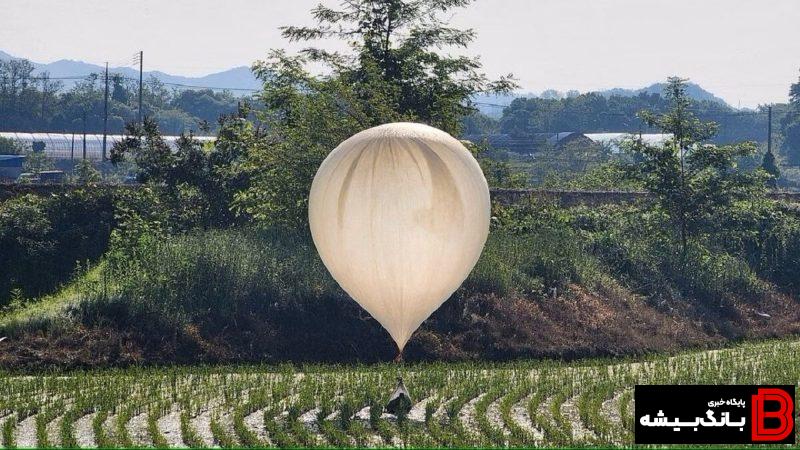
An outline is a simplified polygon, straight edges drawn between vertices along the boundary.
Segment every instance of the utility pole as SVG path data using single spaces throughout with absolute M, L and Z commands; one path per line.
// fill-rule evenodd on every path
M 768 147 L 767 151 L 768 153 L 772 153 L 772 105 L 768 106 Z
M 47 91 L 47 81 L 45 77 L 43 75 L 42 80 L 42 93 L 41 110 L 41 114 L 42 128 L 44 128 L 45 120 L 45 106 Z
M 106 62 L 105 69 L 105 85 L 104 108 L 103 131 L 102 154 L 102 160 L 105 161 L 107 153 L 106 151 L 107 147 L 107 133 L 108 111 L 109 85 L 108 66 L 108 62 Z
M 143 89 L 143 51 L 140 51 L 138 61 L 140 66 L 139 81 L 138 107 L 137 121 L 141 126 L 142 122 L 142 111 Z
M 85 110 L 84 109 L 83 116 L 83 149 L 82 147 L 83 153 L 83 160 L 86 160 L 87 153 L 86 140 L 86 118 L 87 114 Z

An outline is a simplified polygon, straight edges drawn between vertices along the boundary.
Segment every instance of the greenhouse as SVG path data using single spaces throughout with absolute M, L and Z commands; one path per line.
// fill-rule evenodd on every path
M 622 149 L 621 145 L 626 141 L 634 140 L 638 140 L 647 145 L 658 146 L 663 145 L 668 141 L 672 139 L 672 134 L 664 133 L 628 133 L 612 132 L 610 133 L 584 133 L 584 136 L 595 142 L 608 147 L 612 154 L 617 154 L 622 153 Z
M 25 150 L 32 150 L 35 142 L 44 142 L 44 153 L 53 159 L 79 159 L 84 157 L 84 135 L 69 133 L 33 133 L 11 132 L 0 132 L 0 138 L 10 139 L 16 142 Z M 103 134 L 85 134 L 85 158 L 93 160 L 101 160 L 103 156 Z M 113 145 L 123 139 L 125 135 L 106 135 L 106 151 L 108 156 Z M 171 148 L 176 149 L 176 142 L 180 136 L 162 136 L 165 141 Z M 214 137 L 194 137 L 202 142 L 213 141 Z

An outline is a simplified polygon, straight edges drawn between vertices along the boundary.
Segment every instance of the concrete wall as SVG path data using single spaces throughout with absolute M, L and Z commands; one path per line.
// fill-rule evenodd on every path
M 612 203 L 628 203 L 650 199 L 650 194 L 646 192 L 602 191 L 577 191 L 555 190 L 525 189 L 491 189 L 492 199 L 502 204 L 512 204 L 530 198 L 558 203 L 563 206 L 588 205 L 596 205 Z
M 630 203 L 640 201 L 648 201 L 652 199 L 652 195 L 646 192 L 616 191 L 575 191 L 531 189 L 491 189 L 491 195 L 493 200 L 503 204 L 510 204 L 522 201 L 529 198 L 554 202 L 562 206 L 588 205 L 587 206 L 618 203 Z M 70 185 L 24 185 L 9 183 L 0 183 L 0 201 L 18 195 L 29 193 L 47 194 L 76 188 Z M 790 203 L 800 203 L 800 192 L 771 192 L 766 195 L 773 199 L 780 200 Z M 137 185 L 104 185 L 103 188 L 118 189 L 136 189 Z
M 530 198 L 555 202 L 563 206 L 588 205 L 597 205 L 613 203 L 630 203 L 640 201 L 650 201 L 652 197 L 651 193 L 640 191 L 574 191 L 530 189 L 491 189 L 492 199 L 502 204 L 512 204 Z M 800 192 L 788 192 L 776 191 L 767 193 L 767 198 L 793 203 L 800 203 Z

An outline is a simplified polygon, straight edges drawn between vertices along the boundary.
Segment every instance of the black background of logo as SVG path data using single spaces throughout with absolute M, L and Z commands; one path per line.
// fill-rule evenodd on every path
M 635 390 L 635 444 L 743 444 L 757 443 L 770 444 L 794 444 L 795 440 L 794 426 L 789 437 L 779 442 L 753 442 L 751 438 L 752 420 L 752 395 L 757 394 L 758 388 L 773 387 L 784 389 L 794 399 L 794 386 L 705 385 L 636 385 Z M 691 421 L 698 417 L 705 418 L 708 409 L 714 410 L 716 419 L 720 421 L 722 412 L 730 412 L 730 420 L 737 421 L 743 417 L 747 419 L 742 431 L 737 427 L 708 427 L 698 426 L 696 432 L 691 428 L 683 428 L 679 431 L 674 431 L 672 427 L 648 427 L 641 425 L 640 419 L 648 413 L 653 420 L 661 409 L 668 420 L 675 420 L 676 417 L 683 421 Z M 746 403 L 744 408 L 726 405 L 709 409 L 708 402 L 741 398 Z M 776 419 L 767 419 L 766 425 L 771 427 Z M 768 402 L 766 406 L 767 411 L 773 410 L 772 402 Z M 796 415 L 797 406 L 795 401 L 793 416 Z

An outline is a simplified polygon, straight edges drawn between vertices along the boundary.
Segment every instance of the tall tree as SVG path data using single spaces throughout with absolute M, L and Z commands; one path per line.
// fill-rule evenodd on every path
M 54 107 L 57 100 L 57 95 L 63 86 L 63 82 L 52 80 L 48 72 L 44 72 L 38 75 L 41 91 L 41 108 L 40 119 L 43 124 L 49 123 L 49 117 L 51 113 L 50 109 Z
M 4 127 L 15 127 L 19 129 L 29 129 L 35 117 L 39 116 L 39 110 L 36 106 L 40 104 L 41 97 L 37 95 L 35 79 L 33 75 L 34 67 L 29 61 L 21 59 L 12 59 L 5 61 L 0 61 L 0 123 Z
M 673 76 L 668 81 L 666 96 L 670 103 L 670 108 L 667 112 L 658 114 L 645 110 L 639 115 L 647 124 L 673 136 L 666 145 L 655 146 L 636 141 L 631 142 L 632 150 L 639 156 L 637 165 L 631 173 L 651 192 L 656 196 L 660 208 L 667 215 L 677 231 L 682 256 L 685 261 L 689 240 L 702 234 L 714 233 L 725 221 L 726 213 L 731 211 L 737 202 L 755 198 L 763 194 L 765 177 L 763 171 L 747 172 L 738 169 L 737 163 L 740 158 L 753 155 L 757 147 L 751 142 L 721 146 L 706 143 L 716 132 L 716 124 L 699 120 L 690 109 L 691 104 L 685 90 L 685 80 Z
M 800 78 L 797 82 L 791 85 L 789 94 L 790 98 L 789 109 L 787 113 L 782 120 L 783 143 L 782 147 L 784 152 L 787 156 L 788 162 L 793 165 L 800 165 Z
M 672 134 L 671 143 L 646 156 L 652 157 L 644 163 L 654 170 L 656 177 L 650 179 L 649 187 L 659 195 L 669 211 L 674 211 L 680 228 L 680 235 L 683 251 L 685 252 L 689 230 L 688 209 L 689 194 L 686 173 L 686 155 L 690 148 L 712 137 L 716 131 L 716 123 L 702 123 L 690 110 L 691 102 L 685 91 L 685 80 L 677 77 L 670 77 L 665 92 L 665 97 L 670 102 L 671 108 L 667 113 L 657 114 L 650 111 L 644 111 L 639 115 L 647 125 L 659 128 L 663 132 Z
M 253 147 L 246 166 L 252 173 L 252 186 L 237 197 L 237 207 L 263 221 L 305 226 L 307 194 L 316 169 L 324 157 L 341 141 L 363 129 L 388 122 L 405 121 L 424 122 L 456 135 L 460 133 L 464 117 L 475 111 L 471 100 L 476 93 L 488 91 L 509 91 L 514 85 L 510 76 L 492 82 L 481 71 L 478 59 L 442 54 L 442 47 L 464 47 L 476 37 L 474 31 L 447 27 L 442 15 L 469 4 L 470 0 L 347 0 L 339 10 L 317 5 L 311 13 L 317 24 L 309 27 L 283 27 L 283 36 L 291 41 L 343 40 L 351 47 L 348 53 L 331 52 L 312 46 L 291 57 L 282 51 L 272 51 L 269 60 L 256 63 L 253 70 L 265 85 L 259 97 L 266 107 L 259 117 L 267 132 Z M 326 75 L 312 75 L 307 68 L 310 63 L 326 66 Z
M 349 43 L 352 51 L 348 56 L 313 47 L 307 48 L 301 52 L 308 60 L 327 64 L 343 82 L 354 85 L 355 100 L 369 105 L 368 125 L 374 125 L 398 118 L 421 121 L 455 134 L 460 133 L 461 119 L 474 111 L 471 98 L 479 92 L 494 91 L 507 91 L 514 86 L 510 75 L 492 83 L 480 72 L 481 64 L 477 58 L 444 55 L 438 50 L 445 47 L 466 47 L 476 36 L 474 30 L 448 27 L 442 15 L 454 9 L 467 6 L 472 0 L 350 0 L 344 2 L 341 9 L 332 9 L 320 4 L 310 12 L 318 24 L 310 27 L 287 26 L 282 28 L 284 37 L 290 40 L 303 42 L 324 39 L 337 39 Z
M 111 75 L 111 82 L 113 87 L 112 92 L 111 98 L 115 101 L 120 103 L 125 104 L 129 101 L 131 95 L 124 83 L 125 82 L 124 77 L 120 74 L 116 73 Z

